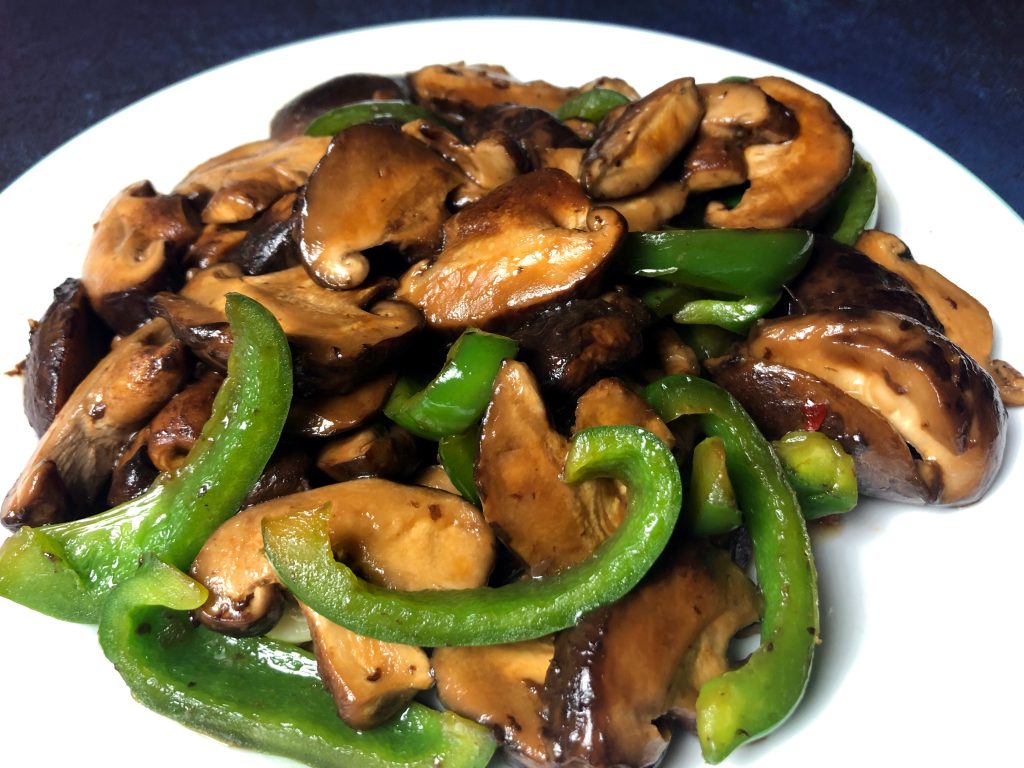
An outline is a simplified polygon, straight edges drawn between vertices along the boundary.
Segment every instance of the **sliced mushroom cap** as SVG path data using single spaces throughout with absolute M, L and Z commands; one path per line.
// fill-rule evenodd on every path
M 54 299 L 40 320 L 30 326 L 29 349 L 22 369 L 24 380 L 24 409 L 30 424 L 39 436 L 44 433 L 73 391 L 109 349 L 110 334 L 91 308 L 80 280 L 68 279 L 54 290 Z
M 754 79 L 754 84 L 793 113 L 798 125 L 798 133 L 792 140 L 777 144 L 758 143 L 748 146 L 744 151 L 750 185 L 736 207 L 729 209 L 719 201 L 710 203 L 706 212 L 706 221 L 710 226 L 737 228 L 781 228 L 813 221 L 848 175 L 853 163 L 853 145 L 851 132 L 825 99 L 788 80 L 776 77 Z
M 226 260 L 228 255 L 246 238 L 246 231 L 235 225 L 213 224 L 207 224 L 203 228 L 196 240 L 190 245 L 182 260 L 185 270 L 196 268 L 203 269 Z
M 637 588 L 617 603 L 588 614 L 577 626 L 559 635 L 544 690 L 556 760 L 560 764 L 599 766 L 655 766 L 663 755 L 671 735 L 662 720 L 666 714 L 694 723 L 697 694 L 703 683 L 728 671 L 727 646 L 737 631 L 759 619 L 761 602 L 756 588 L 725 552 L 698 541 L 662 560 Z
M 309 437 L 330 437 L 360 427 L 368 422 L 381 411 L 391 392 L 397 377 L 397 373 L 389 372 L 368 381 L 347 394 L 309 398 L 298 398 L 293 401 L 286 426 L 287 431 Z
M 412 435 L 402 428 L 389 422 L 380 422 L 331 441 L 319 451 L 316 461 L 317 467 L 332 479 L 339 482 L 365 477 L 381 477 L 393 479 L 400 479 L 412 473 L 417 467 L 417 445 Z
M 107 492 L 106 501 L 108 508 L 116 506 L 140 495 L 148 489 L 159 475 L 159 471 L 150 461 L 147 449 L 149 430 L 146 426 L 130 438 L 120 451 L 113 467 Z
M 319 84 L 299 94 L 279 109 L 272 119 L 270 125 L 271 139 L 284 140 L 301 135 L 314 119 L 333 109 L 353 103 L 372 100 L 401 100 L 408 96 L 403 78 L 361 73 L 353 73 L 339 76 Z
M 408 82 L 415 101 L 452 120 L 461 121 L 476 111 L 492 105 L 511 103 L 553 111 L 575 93 L 576 89 L 559 87 L 543 81 L 522 82 L 513 77 L 504 67 L 458 63 L 450 65 L 432 65 L 408 74 Z
M 444 707 L 491 728 L 499 742 L 513 755 L 515 762 L 533 766 L 548 766 L 553 759 L 546 734 L 547 726 L 541 694 L 548 669 L 554 653 L 553 641 L 549 637 L 536 640 L 493 646 L 436 649 L 431 658 L 437 683 L 437 694 Z
M 791 301 L 790 314 L 850 308 L 878 309 L 908 316 L 941 333 L 943 328 L 928 304 L 903 277 L 869 258 L 855 249 L 822 236 L 816 236 L 808 265 L 789 286 Z
M 442 224 L 447 216 L 446 202 L 450 192 L 467 180 L 456 166 L 394 125 L 363 124 L 351 127 L 336 136 L 310 177 L 301 205 L 298 236 L 302 259 L 311 276 L 324 286 L 341 289 L 359 286 L 369 275 L 369 262 L 361 251 L 387 243 L 416 258 L 433 252 L 440 242 Z
M 511 333 L 520 345 L 522 359 L 527 362 L 543 387 L 570 394 L 578 393 L 595 382 L 603 373 L 620 367 L 636 357 L 643 349 L 642 331 L 650 321 L 649 313 L 641 303 L 625 295 L 611 294 L 607 298 L 573 299 L 544 311 Z
M 855 462 L 858 489 L 861 495 L 909 503 L 933 503 L 942 489 L 935 484 L 935 473 L 922 473 L 906 442 L 884 416 L 836 387 L 811 374 L 769 361 L 757 361 L 738 356 L 706 361 L 706 365 L 714 381 L 732 394 L 750 414 L 767 438 L 775 440 L 794 430 L 820 431 L 840 443 Z
M 327 290 L 313 282 L 301 266 L 258 276 L 244 276 L 235 265 L 222 264 L 196 274 L 178 296 L 162 294 L 154 299 L 158 312 L 170 319 L 176 330 L 199 354 L 206 350 L 203 358 L 223 368 L 229 343 L 225 341 L 224 305 L 227 292 L 238 292 L 256 300 L 272 312 L 281 324 L 293 348 L 296 384 L 300 395 L 320 393 L 343 394 L 377 373 L 382 365 L 401 350 L 422 327 L 423 321 L 419 312 L 406 303 L 376 300 L 394 284 L 383 281 L 346 291 Z
M 607 378 L 598 382 L 584 393 L 577 402 L 573 432 L 597 426 L 620 425 L 629 425 L 641 427 L 659 438 L 671 449 L 675 442 L 673 434 L 662 420 L 640 396 L 628 388 L 623 381 L 613 378 Z
M 541 158 L 549 149 L 574 148 L 582 150 L 585 145 L 572 130 L 546 110 L 517 104 L 500 104 L 485 108 L 471 115 L 462 126 L 462 132 L 468 141 L 476 142 L 495 135 L 503 136 L 517 145 L 532 169 L 541 168 Z
M 534 308 L 579 291 L 598 277 L 627 230 L 624 220 L 615 210 L 603 207 L 593 208 L 576 181 L 562 171 L 544 169 L 517 177 L 445 222 L 445 246 L 435 260 L 418 262 L 401 279 L 398 296 L 421 308 L 431 326 L 451 331 L 470 326 L 491 327 L 509 315 Z
M 377 640 L 359 635 L 326 619 L 303 604 L 302 610 L 307 620 L 321 678 L 334 699 L 341 719 L 351 727 L 363 730 L 373 728 L 388 720 L 406 707 L 412 696 L 433 686 L 429 659 L 421 648 Z
M 457 167 L 465 177 L 464 183 L 457 187 L 449 201 L 457 209 L 476 201 L 485 194 L 507 182 L 526 169 L 519 150 L 509 137 L 498 134 L 489 135 L 469 143 L 463 143 L 450 131 L 429 121 L 421 120 L 410 122 L 402 126 L 402 131 L 430 148 L 437 154 Z
M 798 369 L 823 379 L 884 416 L 922 458 L 921 470 L 929 485 L 940 489 L 934 501 L 941 504 L 967 504 L 979 498 L 990 485 L 1002 461 L 1005 438 L 1006 413 L 992 378 L 969 356 L 943 336 L 907 317 L 879 311 L 841 310 L 783 319 L 756 326 L 741 353 L 750 358 Z
M 203 203 L 201 216 L 204 223 L 234 223 L 248 220 L 267 208 L 283 195 L 293 192 L 306 182 L 307 178 L 326 150 L 330 140 L 326 137 L 298 136 L 285 141 L 265 140 L 242 145 L 203 163 L 191 171 L 174 189 L 175 194 L 193 198 Z
M 113 330 L 119 333 L 129 333 L 149 318 L 145 300 L 152 292 L 172 287 L 178 272 L 177 257 L 199 233 L 199 227 L 191 221 L 180 195 L 158 195 L 148 182 L 139 182 L 123 190 L 108 204 L 95 227 L 82 269 L 82 284 L 93 308 Z
M 748 170 L 743 151 L 746 146 L 759 143 L 777 143 L 791 139 L 797 134 L 797 124 L 791 113 L 757 86 L 750 83 L 713 83 L 698 86 L 706 110 L 695 140 L 686 152 L 683 177 L 690 190 L 696 192 L 712 190 L 743 183 L 748 179 Z
M 310 479 L 312 460 L 307 451 L 283 443 L 278 446 L 256 483 L 250 490 L 243 503 L 243 508 L 267 502 L 280 497 L 309 490 L 311 486 Z
M 335 551 L 344 553 L 346 563 L 373 583 L 402 590 L 471 588 L 485 584 L 494 559 L 494 536 L 476 508 L 456 495 L 417 486 L 408 486 L 381 479 L 360 479 L 293 494 L 245 509 L 220 526 L 205 544 L 191 567 L 191 574 L 211 592 L 208 601 L 196 613 L 199 620 L 215 629 L 245 634 L 260 629 L 279 600 L 277 576 L 263 553 L 262 521 L 331 505 L 330 538 Z
M 118 454 L 130 435 L 138 430 L 166 403 L 182 384 L 186 371 L 183 345 L 172 337 L 164 320 L 153 320 L 128 337 L 115 342 L 110 351 L 75 389 L 42 438 L 24 470 L 4 500 L 1 513 L 3 525 L 13 528 L 56 522 L 94 511 L 93 506 L 103 493 Z M 57 501 L 56 487 L 44 481 L 56 472 L 68 494 L 66 500 Z
M 150 423 L 147 441 L 147 449 L 150 460 L 157 469 L 163 472 L 170 472 L 180 468 L 199 436 L 212 411 L 213 402 L 224 378 L 219 372 L 208 371 L 178 393 L 161 409 Z
M 239 265 L 245 274 L 254 275 L 280 270 L 300 263 L 300 253 L 294 231 L 297 225 L 297 194 L 285 194 L 257 218 L 237 245 L 226 254 L 224 260 Z
M 697 131 L 705 108 L 692 78 L 683 78 L 669 82 L 642 99 L 628 105 L 616 119 L 604 122 L 593 145 L 589 148 L 583 160 L 581 180 L 588 194 L 597 199 L 614 199 L 638 194 L 650 186 L 684 148 Z
M 598 479 L 570 486 L 560 478 L 569 446 L 568 441 L 551 427 L 535 379 L 524 364 L 506 360 L 495 381 L 492 399 L 483 419 L 476 479 L 484 516 L 512 551 L 527 565 L 534 576 L 560 570 L 582 561 L 620 524 L 625 512 L 625 496 L 619 485 L 608 479 Z

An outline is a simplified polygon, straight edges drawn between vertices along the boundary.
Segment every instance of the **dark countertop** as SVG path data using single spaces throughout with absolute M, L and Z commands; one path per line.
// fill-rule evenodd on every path
M 1020 215 L 1024 215 L 1024 163 L 1020 135 L 1024 121 L 1024 4 L 1005 0 L 889 2 L 885 0 L 788 0 L 781 2 L 746 0 L 709 4 L 683 0 L 671 4 L 564 0 L 560 3 L 445 0 L 400 1 L 359 5 L 311 0 L 204 3 L 189 0 L 167 3 L 128 3 L 105 0 L 73 4 L 54 0 L 0 1 L 0 190 L 55 148 L 100 119 L 158 89 L 213 66 L 278 45 L 321 34 L 394 21 L 474 15 L 518 15 L 551 16 L 627 24 L 696 38 L 759 56 L 832 85 L 886 113 L 939 146 L 983 180 Z

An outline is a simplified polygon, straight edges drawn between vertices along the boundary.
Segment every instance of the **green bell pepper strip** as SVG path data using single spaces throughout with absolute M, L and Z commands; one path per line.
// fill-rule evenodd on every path
M 841 186 L 818 228 L 838 242 L 852 246 L 863 231 L 874 226 L 878 211 L 877 181 L 871 165 L 855 152 L 852 168 L 848 177 Z
M 472 504 L 479 506 L 480 502 L 475 480 L 475 467 L 478 455 L 481 436 L 480 428 L 472 428 L 461 434 L 443 437 L 438 443 L 438 454 L 441 464 L 452 483 L 462 496 Z
M 683 325 L 711 325 L 739 334 L 745 334 L 754 322 L 768 313 L 778 302 L 781 297 L 781 292 L 758 296 L 750 296 L 734 299 L 708 296 L 706 292 L 686 286 L 666 286 L 648 291 L 641 297 L 644 304 L 660 317 L 671 315 L 676 323 Z
M 803 269 L 809 259 L 814 234 L 803 230 L 789 229 L 761 230 L 689 229 L 628 233 L 622 248 L 615 258 L 620 268 L 635 276 L 654 278 L 673 285 L 684 285 L 736 296 L 759 296 L 776 292 Z
M 848 512 L 856 506 L 858 498 L 857 482 L 853 458 L 843 450 L 839 443 L 820 432 L 794 431 L 771 443 L 781 461 L 789 482 L 798 496 L 805 519 L 814 519 L 828 515 Z
M 596 88 L 579 93 L 569 98 L 553 113 L 556 118 L 562 121 L 574 118 L 580 118 L 596 124 L 601 122 L 612 109 L 630 103 L 631 99 L 615 90 Z
M 691 482 L 684 506 L 688 522 L 693 533 L 702 536 L 720 535 L 736 529 L 742 524 L 741 513 L 737 503 L 735 492 L 727 471 L 724 443 L 719 437 L 707 437 L 695 446 L 691 460 Z
M 436 441 L 444 437 L 464 433 L 480 419 L 490 400 L 493 383 L 504 359 L 515 357 L 518 350 L 517 343 L 506 337 L 470 328 L 462 334 L 451 347 L 441 371 L 429 384 L 419 390 L 409 378 L 397 382 L 383 410 L 386 416 L 413 434 Z
M 335 704 L 318 677 L 315 657 L 294 646 L 262 638 L 235 638 L 191 625 L 187 611 L 203 604 L 207 590 L 182 572 L 149 555 L 134 575 L 118 586 L 104 604 L 98 633 L 103 651 L 142 704 L 189 727 L 235 745 L 288 757 L 319 768 L 360 768 L 484 768 L 497 745 L 486 729 L 449 712 L 441 713 L 415 703 L 389 723 L 373 730 L 356 731 L 338 719 Z
M 423 119 L 450 128 L 450 125 L 433 113 L 417 105 L 402 100 L 369 100 L 345 105 L 329 111 L 315 118 L 306 128 L 305 134 L 309 136 L 333 136 L 352 126 L 382 120 L 395 120 L 403 123 Z
M 694 350 L 701 361 L 722 356 L 737 342 L 742 341 L 742 337 L 719 327 L 708 325 L 683 325 L 677 329 L 684 342 Z
M 637 427 L 619 426 L 583 429 L 573 437 L 563 476 L 570 483 L 600 476 L 615 476 L 629 487 L 629 509 L 623 522 L 587 560 L 556 574 L 493 588 L 404 592 L 374 586 L 356 577 L 348 567 L 335 561 L 327 533 L 328 512 L 322 509 L 264 521 L 263 528 L 265 551 L 278 576 L 295 597 L 326 618 L 357 633 L 382 640 L 425 646 L 471 646 L 505 643 L 536 638 L 574 625 L 586 612 L 619 599 L 637 584 L 665 547 L 680 512 L 683 491 L 677 463 L 666 446 L 656 436 Z
M 742 666 L 704 683 L 697 698 L 697 728 L 704 759 L 718 764 L 739 745 L 773 731 L 792 713 L 806 689 L 819 632 L 819 620 L 816 575 L 807 529 L 798 501 L 772 448 L 740 405 L 729 393 L 709 381 L 689 376 L 670 376 L 648 385 L 641 394 L 666 423 L 682 415 L 697 414 L 707 435 L 720 437 L 725 445 L 728 469 L 752 541 L 758 580 L 765 602 L 761 626 L 761 645 Z
M 212 413 L 182 468 L 162 476 L 144 494 L 103 513 L 77 521 L 35 528 L 23 527 L 0 547 L 0 595 L 62 620 L 97 623 L 102 602 L 113 586 L 134 572 L 143 553 L 154 552 L 180 568 L 187 568 L 209 535 L 226 519 L 236 513 L 276 446 L 288 412 L 292 390 L 291 358 L 287 340 L 274 316 L 253 300 L 237 294 L 228 294 L 226 309 L 234 340 L 228 363 L 228 374 L 215 399 Z

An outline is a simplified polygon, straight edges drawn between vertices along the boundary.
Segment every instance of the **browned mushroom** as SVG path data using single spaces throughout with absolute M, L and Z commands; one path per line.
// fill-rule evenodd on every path
M 578 399 L 575 414 L 574 433 L 584 429 L 596 426 L 621 425 L 631 425 L 640 427 L 650 432 L 660 439 L 671 449 L 674 444 L 674 436 L 665 424 L 642 398 L 630 389 L 620 379 L 608 378 L 598 382 L 591 387 Z
M 362 426 L 379 413 L 388 399 L 397 377 L 394 372 L 389 372 L 368 381 L 352 391 L 342 395 L 294 399 L 285 428 L 290 432 L 310 437 L 330 437 Z
M 267 502 L 280 497 L 309 490 L 311 486 L 309 477 L 312 466 L 312 460 L 307 451 L 282 443 L 274 453 L 256 483 L 250 490 L 243 503 L 244 508 Z
M 277 577 L 263 553 L 262 521 L 284 515 L 330 507 L 329 533 L 333 549 L 344 552 L 348 564 L 374 583 L 405 590 L 476 588 L 486 583 L 494 558 L 494 537 L 476 508 L 455 495 L 422 487 L 406 486 L 379 479 L 360 479 L 287 496 L 242 511 L 217 529 L 204 546 L 192 566 L 192 575 L 209 589 L 209 600 L 195 613 L 200 621 L 216 629 L 238 633 L 256 633 L 275 621 L 281 605 Z M 313 617 L 310 623 L 321 671 L 342 716 L 357 728 L 378 723 L 430 681 L 429 666 L 419 650 L 356 638 Z M 409 671 L 410 662 L 418 669 Z
M 775 440 L 794 430 L 820 431 L 839 442 L 854 459 L 859 492 L 865 496 L 909 503 L 930 503 L 936 499 L 940 491 L 933 477 L 923 475 L 906 442 L 883 415 L 817 377 L 777 363 L 734 356 L 705 362 L 714 381 L 735 396 L 769 439 Z
M 576 148 L 581 156 L 585 144 L 573 131 L 546 110 L 515 104 L 499 104 L 487 107 L 471 115 L 462 126 L 462 132 L 467 141 L 478 142 L 496 134 L 507 138 L 518 146 L 531 170 L 543 166 L 542 159 L 549 150 L 567 148 Z
M 491 728 L 499 742 L 511 753 L 515 762 L 532 766 L 548 766 L 553 759 L 546 731 L 547 726 L 541 694 L 554 650 L 552 638 L 542 639 L 492 646 L 436 649 L 431 657 L 439 699 L 446 708 Z
M 452 217 L 444 224 L 445 246 L 435 260 L 418 262 L 402 277 L 398 295 L 422 309 L 430 325 L 452 331 L 469 326 L 492 327 L 503 318 L 578 292 L 599 275 L 627 230 L 621 215 L 607 207 L 593 207 L 575 180 L 560 170 L 546 169 L 519 176 Z
M 509 334 L 519 342 L 522 358 L 538 378 L 542 386 L 575 395 L 592 384 L 603 373 L 620 367 L 636 357 L 643 350 L 642 331 L 650 321 L 650 315 L 640 302 L 623 294 L 610 294 L 606 297 L 591 299 L 577 299 L 554 305 Z
M 321 449 L 316 458 L 317 467 L 334 480 L 339 482 L 364 477 L 381 477 L 400 480 L 417 468 L 417 446 L 412 435 L 397 425 L 386 422 L 380 422 L 331 441 Z
M 696 138 L 685 154 L 683 178 L 691 191 L 700 192 L 740 184 L 748 179 L 748 170 L 743 151 L 748 145 L 762 143 L 778 143 L 792 139 L 797 134 L 797 125 L 791 113 L 757 86 L 751 83 L 715 83 L 699 85 L 698 89 L 706 108 Z
M 419 331 L 423 322 L 420 312 L 402 302 L 376 300 L 391 289 L 393 282 L 380 281 L 347 291 L 328 290 L 313 282 L 301 266 L 262 275 L 244 276 L 236 265 L 222 264 L 197 273 L 179 294 L 160 294 L 154 298 L 155 312 L 169 319 L 177 334 L 205 360 L 223 371 L 230 344 L 224 313 L 225 295 L 229 292 L 239 292 L 258 301 L 276 316 L 292 344 L 297 390 L 300 395 L 343 394 L 371 377 Z
M 413 696 L 433 685 L 429 660 L 422 648 L 381 641 L 359 635 L 324 618 L 303 604 L 302 610 L 307 620 L 321 678 L 334 699 L 341 719 L 355 729 L 370 729 L 388 720 L 404 708 Z
M 819 235 L 815 240 L 808 266 L 788 285 L 791 298 L 790 313 L 804 313 L 849 308 L 877 309 L 908 316 L 941 333 L 943 327 L 924 298 L 900 275 L 880 265 L 855 249 Z
M 853 147 L 851 132 L 824 98 L 783 78 L 767 77 L 754 80 L 754 84 L 792 113 L 798 125 L 798 134 L 792 139 L 779 144 L 760 143 L 747 146 L 744 151 L 750 185 L 736 207 L 730 209 L 718 201 L 709 204 L 706 213 L 706 223 L 716 227 L 778 228 L 811 222 L 827 204 L 852 167 Z
M 181 466 L 198 438 L 212 411 L 213 403 L 224 377 L 216 371 L 208 371 L 173 397 L 160 411 L 149 424 L 147 449 L 150 460 L 157 469 L 163 472 L 171 472 Z
M 285 141 L 265 140 L 242 145 L 203 163 L 191 171 L 174 189 L 175 194 L 195 199 L 203 204 L 201 215 L 204 223 L 229 224 L 248 220 L 267 208 L 283 195 L 294 191 L 303 184 L 326 150 L 330 138 L 298 136 Z
M 361 73 L 354 73 L 339 76 L 319 84 L 297 95 L 276 112 L 270 123 L 270 135 L 273 139 L 284 140 L 301 135 L 314 119 L 331 110 L 351 103 L 373 100 L 400 100 L 406 98 L 407 94 L 403 78 Z
M 280 270 L 300 263 L 300 254 L 294 232 L 297 222 L 297 194 L 285 194 L 257 218 L 247 230 L 243 239 L 225 255 L 224 259 L 240 266 L 244 274 L 255 275 Z
M 180 196 L 157 195 L 149 182 L 139 182 L 121 191 L 107 206 L 95 227 L 82 269 L 82 284 L 93 308 L 113 330 L 119 333 L 130 333 L 149 317 L 145 300 L 152 292 L 173 287 L 179 270 L 177 258 L 199 233 L 199 228 L 191 221 Z
M 418 120 L 409 122 L 402 127 L 402 132 L 417 139 L 460 170 L 465 177 L 465 182 L 455 189 L 448 202 L 454 207 L 460 208 L 476 201 L 487 192 L 500 186 L 521 173 L 526 168 L 518 149 L 509 137 L 498 134 L 483 137 L 470 144 L 463 143 L 450 131 L 430 121 Z
M 149 430 L 147 426 L 131 437 L 118 454 L 112 472 L 106 498 L 108 507 L 116 506 L 140 495 L 147 490 L 158 476 L 159 472 L 149 459 L 147 448 Z
M 692 78 L 683 78 L 669 82 L 642 99 L 628 105 L 616 119 L 604 121 L 593 145 L 588 149 L 582 164 L 581 180 L 588 194 L 599 199 L 613 199 L 636 195 L 649 187 L 676 157 L 695 134 L 704 111 L 704 106 Z
M 740 354 L 746 357 L 798 369 L 822 379 L 885 416 L 900 435 L 921 456 L 920 469 L 929 486 L 939 489 L 935 501 L 941 504 L 966 504 L 976 500 L 987 490 L 1001 464 L 1005 439 L 1006 413 L 991 377 L 969 356 L 943 336 L 906 316 L 871 310 L 841 310 L 787 318 L 756 326 Z
M 3 525 L 12 528 L 56 522 L 92 512 L 94 504 L 102 495 L 119 451 L 130 435 L 144 426 L 152 416 L 180 387 L 186 372 L 182 345 L 172 337 L 164 320 L 154 320 L 112 346 L 111 350 L 76 388 L 43 436 L 24 470 L 4 500 L 1 513 Z M 68 493 L 66 498 L 52 482 L 55 473 Z
M 477 110 L 493 105 L 511 103 L 553 111 L 575 93 L 576 89 L 558 87 L 543 81 L 522 82 L 513 77 L 504 67 L 457 63 L 449 65 L 431 65 L 409 74 L 408 81 L 415 101 L 452 120 L 460 121 Z
M 761 602 L 755 586 L 725 553 L 697 540 L 680 552 L 669 552 L 637 588 L 619 602 L 588 614 L 577 626 L 558 636 L 543 695 L 548 708 L 554 756 L 558 764 L 597 766 L 654 766 L 660 761 L 672 735 L 663 719 L 667 714 L 690 724 L 695 720 L 697 693 L 703 683 L 728 671 L 727 646 L 737 631 L 759 619 Z
M 325 287 L 343 289 L 360 285 L 369 276 L 369 263 L 362 251 L 388 243 L 413 257 L 421 257 L 433 252 L 440 242 L 442 224 L 447 216 L 446 202 L 450 192 L 467 180 L 455 165 L 394 125 L 382 124 L 355 125 L 337 135 L 311 175 L 301 204 L 298 235 L 302 259 L 311 276 Z
M 74 390 L 109 348 L 110 335 L 90 307 L 80 280 L 68 279 L 54 290 L 54 299 L 40 320 L 31 325 L 28 353 L 23 366 L 24 386 L 24 409 L 30 425 L 41 437 Z
M 247 234 L 245 230 L 235 225 L 213 224 L 206 224 L 196 239 L 189 247 L 182 261 L 186 269 L 198 268 L 202 269 L 226 260 L 228 255 L 244 240 Z

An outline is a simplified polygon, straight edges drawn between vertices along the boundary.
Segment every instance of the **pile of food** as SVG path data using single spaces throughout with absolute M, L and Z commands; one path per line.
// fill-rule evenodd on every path
M 61 619 L 98 625 L 104 651 L 142 703 L 218 738 L 317 765 L 484 766 L 500 744 L 509 760 L 528 766 L 654 766 L 679 729 L 694 730 L 709 763 L 780 726 L 801 700 L 819 641 L 817 579 L 806 525 L 831 523 L 862 495 L 914 503 L 961 506 L 981 499 L 1001 466 L 1008 406 L 1024 403 L 1022 375 L 992 355 L 993 325 L 982 304 L 912 256 L 896 235 L 873 229 L 877 193 L 872 169 L 855 151 L 850 130 L 824 98 L 784 78 L 676 79 L 644 96 L 612 77 L 573 87 L 518 81 L 501 68 L 457 64 L 392 76 L 342 75 L 296 97 L 273 117 L 269 136 L 200 164 L 167 194 L 142 181 L 119 192 L 99 218 L 81 274 L 56 288 L 53 304 L 33 327 L 24 364 L 25 410 L 40 444 L 3 502 L 2 524 L 16 532 L 0 546 L 0 595 Z M 748 657 L 738 659 L 733 639 L 755 631 L 761 642 Z

